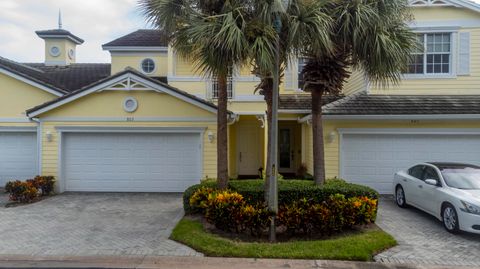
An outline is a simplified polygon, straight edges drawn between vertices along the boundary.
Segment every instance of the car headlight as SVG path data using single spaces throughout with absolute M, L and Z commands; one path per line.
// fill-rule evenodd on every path
M 476 205 L 461 200 L 461 203 L 465 206 L 464 211 L 473 214 L 480 215 L 480 207 Z

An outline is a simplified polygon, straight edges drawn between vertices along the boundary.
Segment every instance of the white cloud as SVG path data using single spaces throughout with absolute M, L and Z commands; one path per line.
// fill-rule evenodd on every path
M 41 0 L 0 0 L 0 56 L 23 62 L 42 62 L 44 55 L 44 41 L 35 35 L 35 30 L 57 29 L 57 22 L 58 10 L 61 9 L 63 20 L 63 28 L 84 39 L 85 43 L 77 47 L 77 62 L 110 62 L 109 52 L 102 51 L 101 45 L 123 35 L 140 28 L 147 28 L 148 26 L 138 9 L 137 0 Z
M 58 10 L 62 9 L 63 21 L 63 28 L 84 39 L 85 43 L 79 46 L 77 50 L 77 62 L 110 62 L 109 52 L 102 51 L 101 45 L 123 35 L 140 28 L 147 28 L 148 26 L 138 9 L 137 0 L 15 0 L 0 0 L 0 56 L 23 62 L 42 62 L 44 55 L 44 42 L 36 36 L 35 30 L 57 29 L 57 20 Z M 474 1 L 480 4 L 480 0 Z

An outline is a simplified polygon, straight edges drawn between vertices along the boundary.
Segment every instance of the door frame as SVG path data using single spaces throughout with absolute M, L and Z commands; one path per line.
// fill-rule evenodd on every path
M 400 135 L 404 134 L 433 135 L 480 135 L 480 128 L 339 128 L 337 129 L 339 136 L 339 160 L 338 169 L 339 177 L 342 178 L 344 177 L 344 160 L 343 162 L 345 156 L 343 144 L 344 134 L 383 134 Z
M 64 159 L 63 137 L 65 134 L 72 133 L 119 133 L 126 134 L 137 133 L 139 134 L 156 133 L 160 134 L 165 133 L 190 133 L 199 134 L 200 143 L 199 158 L 201 167 L 200 168 L 200 180 L 204 172 L 204 134 L 207 128 L 205 127 L 121 127 L 111 127 L 101 126 L 95 127 L 87 126 L 89 127 L 79 126 L 54 126 L 58 134 L 58 161 L 57 166 L 58 192 L 61 193 L 66 191 L 66 179 L 64 175 L 65 170 L 63 157 Z
M 278 157 L 277 155 L 278 161 L 278 172 L 281 173 L 295 173 L 295 162 L 293 158 L 292 160 L 292 150 L 294 155 L 296 154 L 295 145 L 295 134 L 294 136 L 295 131 L 295 127 L 291 126 L 286 126 L 280 127 L 279 125 L 279 134 L 281 129 L 288 129 L 290 132 L 290 154 L 289 152 L 290 160 L 290 167 L 288 168 L 281 168 L 280 165 L 280 150 L 278 146 Z

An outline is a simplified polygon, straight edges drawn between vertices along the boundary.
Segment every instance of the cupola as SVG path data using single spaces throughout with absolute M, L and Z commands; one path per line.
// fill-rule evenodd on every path
M 50 66 L 66 66 L 76 62 L 76 46 L 81 44 L 85 41 L 74 35 L 70 32 L 66 30 L 62 29 L 62 21 L 61 14 L 59 11 L 58 24 L 58 29 L 36 31 L 36 34 L 41 38 L 45 40 L 45 65 Z

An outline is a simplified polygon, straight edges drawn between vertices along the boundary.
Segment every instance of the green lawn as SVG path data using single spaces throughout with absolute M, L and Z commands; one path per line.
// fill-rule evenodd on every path
M 362 232 L 348 234 L 343 236 L 341 235 L 331 239 L 322 240 L 300 241 L 293 241 L 273 244 L 252 242 L 239 242 L 224 238 L 217 235 L 206 232 L 199 221 L 183 218 L 178 224 L 172 232 L 171 239 L 185 244 L 198 251 L 203 253 L 208 256 L 227 257 L 277 258 L 308 259 L 324 259 L 347 260 L 371 261 L 374 254 L 396 245 L 395 239 L 388 234 L 379 229 L 374 229 Z

